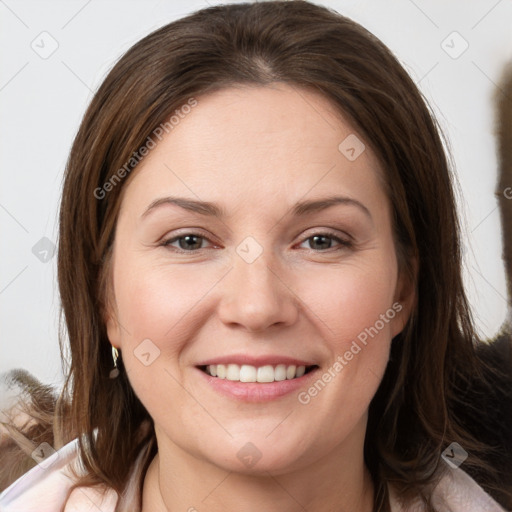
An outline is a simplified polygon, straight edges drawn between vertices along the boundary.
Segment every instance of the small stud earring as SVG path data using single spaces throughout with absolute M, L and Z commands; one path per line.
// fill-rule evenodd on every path
M 117 348 L 112 346 L 112 357 L 114 366 L 115 367 L 111 370 L 109 375 L 110 379 L 114 379 L 118 377 L 120 372 L 117 365 L 117 361 L 119 357 L 119 352 Z

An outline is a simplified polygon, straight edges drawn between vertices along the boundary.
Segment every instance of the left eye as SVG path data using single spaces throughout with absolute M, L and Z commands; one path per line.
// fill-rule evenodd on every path
M 321 253 L 323 250 L 332 248 L 332 240 L 336 241 L 341 247 L 350 247 L 350 242 L 346 240 L 341 239 L 338 237 L 328 233 L 319 233 L 308 237 L 301 243 L 310 242 L 310 247 L 314 250 L 320 250 Z M 318 246 L 316 248 L 311 246 Z

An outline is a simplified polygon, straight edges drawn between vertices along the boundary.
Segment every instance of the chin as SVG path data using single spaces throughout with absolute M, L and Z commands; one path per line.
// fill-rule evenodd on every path
M 287 433 L 281 436 L 268 435 L 268 430 L 263 433 L 249 436 L 245 435 L 230 440 L 229 443 L 217 444 L 218 448 L 213 452 L 205 453 L 205 457 L 217 466 L 227 471 L 245 475 L 264 476 L 283 474 L 298 469 L 307 465 L 307 459 L 311 458 L 304 452 L 314 453 L 318 457 L 319 450 L 308 449 L 304 444 L 304 434 L 291 435 Z

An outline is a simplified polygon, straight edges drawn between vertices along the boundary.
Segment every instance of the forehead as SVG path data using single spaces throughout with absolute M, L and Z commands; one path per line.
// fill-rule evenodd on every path
M 150 152 L 133 172 L 125 198 L 146 195 L 145 200 L 167 188 L 217 201 L 230 201 L 229 190 L 238 195 L 265 202 L 270 196 L 277 200 L 303 196 L 312 192 L 330 192 L 332 188 L 340 187 L 358 193 L 378 188 L 381 171 L 377 159 L 361 137 L 327 98 L 317 92 L 291 85 L 277 83 L 270 86 L 244 86 L 230 87 L 196 98 L 197 106 L 176 118 L 173 128 Z

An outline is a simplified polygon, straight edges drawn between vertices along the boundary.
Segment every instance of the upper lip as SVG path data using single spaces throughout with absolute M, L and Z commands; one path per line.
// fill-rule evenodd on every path
M 222 364 L 236 364 L 240 366 L 245 365 L 249 365 L 257 367 L 268 365 L 277 366 L 275 365 L 283 364 L 288 366 L 292 365 L 299 366 L 313 366 L 316 364 L 310 361 L 302 360 L 286 356 L 276 355 L 250 356 L 245 354 L 246 355 L 239 354 L 241 355 L 232 355 L 220 356 L 200 362 L 197 366 L 204 366 Z

